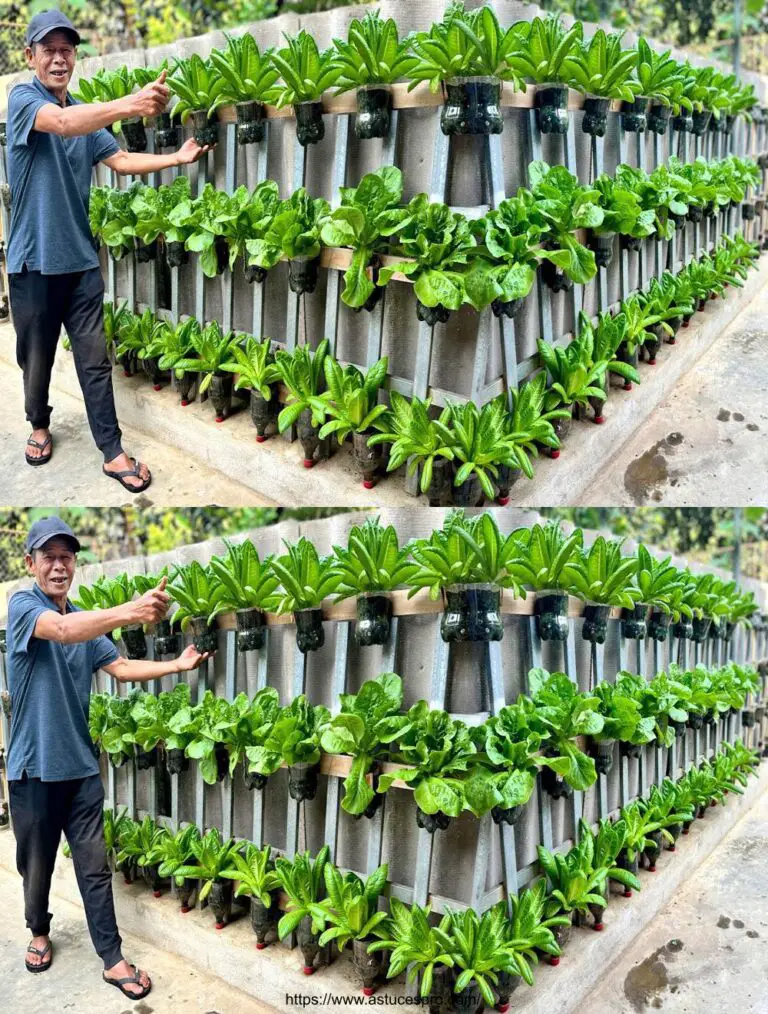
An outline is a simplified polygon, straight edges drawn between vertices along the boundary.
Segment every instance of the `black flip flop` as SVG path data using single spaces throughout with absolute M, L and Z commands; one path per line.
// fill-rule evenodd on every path
M 119 989 L 128 999 L 134 1000 L 138 1000 L 142 999 L 148 995 L 152 987 L 151 983 L 139 993 L 134 993 L 125 989 L 125 984 L 132 984 L 141 985 L 139 977 L 141 971 L 134 965 L 130 965 L 134 972 L 134 976 L 117 979 L 108 978 L 103 972 L 103 980 Z
M 42 951 L 34 946 L 30 943 L 27 949 L 27 953 L 32 953 L 37 954 L 42 960 L 50 950 L 51 956 L 47 962 L 42 961 L 38 964 L 34 964 L 28 963 L 25 959 L 25 966 L 29 972 L 35 973 L 44 972 L 51 966 L 53 954 L 50 940 L 47 945 Z
M 141 463 L 133 457 L 129 459 L 134 463 L 134 468 L 130 470 L 126 470 L 118 472 L 113 472 L 108 470 L 103 466 L 103 473 L 107 476 L 116 480 L 129 492 L 135 494 L 141 493 L 151 484 L 152 478 L 151 473 L 141 486 L 134 486 L 124 481 L 126 477 L 133 477 L 140 478 L 140 471 Z
M 25 453 L 25 458 L 28 464 L 34 466 L 43 465 L 52 459 L 52 436 L 49 434 L 46 440 L 42 443 L 36 441 L 30 436 L 27 441 L 27 445 L 33 446 L 42 451 L 50 444 L 51 450 L 47 455 L 43 455 L 36 457 L 31 456 Z

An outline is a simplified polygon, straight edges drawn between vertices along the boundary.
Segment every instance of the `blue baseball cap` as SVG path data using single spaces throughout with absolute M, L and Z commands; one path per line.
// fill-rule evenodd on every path
M 30 21 L 25 32 L 25 42 L 29 46 L 45 37 L 49 33 L 57 29 L 67 31 L 74 36 L 75 45 L 79 45 L 81 40 L 79 34 L 68 17 L 58 10 L 52 9 L 37 14 Z
M 25 546 L 27 554 L 40 548 L 51 539 L 57 537 L 67 538 L 73 545 L 74 551 L 78 552 L 81 546 L 72 529 L 60 518 L 54 515 L 36 521 L 31 527 L 28 533 Z

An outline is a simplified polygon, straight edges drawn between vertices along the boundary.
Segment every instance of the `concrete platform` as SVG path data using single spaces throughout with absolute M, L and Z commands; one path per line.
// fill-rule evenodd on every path
M 768 765 L 763 765 L 761 779 L 752 781 L 742 797 L 729 796 L 726 806 L 709 810 L 703 820 L 697 820 L 674 854 L 664 851 L 655 874 L 641 872 L 642 890 L 629 899 L 614 895 L 605 914 L 605 932 L 599 934 L 587 928 L 576 929 L 558 968 L 540 964 L 535 973 L 536 984 L 533 990 L 521 985 L 513 997 L 513 1008 L 529 1014 L 578 1014 L 587 1010 L 597 1014 L 586 1002 L 590 992 L 604 982 L 607 970 L 687 884 L 708 882 L 696 872 L 705 860 L 719 864 L 709 858 L 737 823 L 755 807 L 762 821 L 768 820 Z M 347 953 L 309 978 L 300 973 L 300 953 L 275 944 L 257 953 L 248 919 L 241 918 L 221 932 L 215 931 L 211 912 L 195 910 L 183 916 L 171 896 L 154 899 L 143 885 L 126 886 L 116 877 L 115 894 L 120 929 L 139 937 L 148 945 L 169 950 L 201 970 L 282 1011 L 292 1008 L 289 996 L 317 997 L 314 1004 L 334 1014 L 348 1008 L 361 994 Z M 72 904 L 80 900 L 71 863 L 60 857 L 54 876 L 55 912 L 60 898 Z M 0 838 L 0 902 L 14 888 L 13 834 L 1 833 Z M 745 868 L 743 883 L 766 898 L 764 868 Z M 398 980 L 385 989 L 392 1006 L 406 991 Z M 766 840 L 753 838 L 754 863 L 764 863 Z M 727 909 L 727 915 L 748 910 L 751 896 L 743 886 L 737 908 Z M 711 1010 L 740 1010 L 744 1008 L 713 1005 Z M 754 1008 L 752 1014 L 765 1014 L 766 1006 Z M 706 1007 L 688 1007 L 691 1012 Z
M 418 502 L 405 493 L 403 470 L 379 482 L 373 490 L 363 490 L 348 443 L 328 461 L 319 462 L 311 471 L 302 468 L 300 447 L 275 436 L 258 445 L 247 410 L 239 411 L 221 425 L 214 422 L 211 403 L 180 406 L 177 395 L 168 387 L 156 393 L 144 377 L 125 378 L 116 370 L 115 387 L 120 423 L 182 453 L 185 457 L 209 471 L 199 484 L 208 494 L 194 502 L 246 503 L 241 494 L 216 478 L 217 472 L 266 501 L 290 505 L 412 505 Z M 704 311 L 695 315 L 689 328 L 681 330 L 676 346 L 662 345 L 656 366 L 640 365 L 642 383 L 630 392 L 611 387 L 602 426 L 576 421 L 559 460 L 538 459 L 534 481 L 520 480 L 512 490 L 514 504 L 550 506 L 587 502 L 598 504 L 642 501 L 616 499 L 622 491 L 598 485 L 602 481 L 616 482 L 616 471 L 626 471 L 611 462 L 626 443 L 659 416 L 659 409 L 717 341 L 720 335 L 762 290 L 768 276 L 768 255 L 763 256 L 759 272 L 753 272 L 743 290 L 729 289 L 727 299 L 708 302 Z M 707 498 L 679 501 L 676 488 L 661 484 L 652 502 L 670 506 L 679 502 L 734 503 L 733 471 L 749 472 L 728 445 L 709 446 L 704 438 L 702 453 L 711 457 L 709 472 L 717 464 L 724 480 L 719 494 L 711 491 Z M 71 354 L 60 351 L 54 370 L 53 390 L 80 397 Z M 764 357 L 760 358 L 758 348 L 750 367 L 750 388 L 756 398 L 768 382 Z M 12 328 L 0 328 L 0 360 L 17 372 L 13 357 Z M 719 369 L 738 359 L 731 338 L 718 343 L 716 358 Z M 740 502 L 761 501 L 768 492 L 761 470 Z M 18 380 L 6 371 L 0 374 L 0 402 L 20 387 Z M 68 489 L 66 477 L 60 478 L 61 489 Z M 731 471 L 726 466 L 729 461 L 738 461 Z M 755 453 L 759 454 L 761 445 L 755 440 Z M 32 502 L 18 498 L 8 502 Z

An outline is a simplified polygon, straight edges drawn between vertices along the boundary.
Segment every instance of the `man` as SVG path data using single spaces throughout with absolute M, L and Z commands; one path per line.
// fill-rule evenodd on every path
M 11 812 L 17 843 L 17 868 L 23 879 L 26 923 L 33 935 L 24 961 L 29 971 L 39 973 L 49 969 L 53 956 L 50 936 L 49 889 L 62 830 L 69 844 L 93 945 L 104 964 L 103 978 L 134 1000 L 147 995 L 152 985 L 147 974 L 124 961 L 117 927 L 103 832 L 103 791 L 97 751 L 89 735 L 88 716 L 92 674 L 101 668 L 120 682 L 141 682 L 195 669 L 207 658 L 190 645 L 177 659 L 166 662 L 125 660 L 106 634 L 123 624 L 154 624 L 166 616 L 169 600 L 164 578 L 159 587 L 132 602 L 111 609 L 88 611 L 77 609 L 66 599 L 74 574 L 79 543 L 71 528 L 58 517 L 48 517 L 33 524 L 27 536 L 25 562 L 36 581 L 32 589 L 16 592 L 9 601 L 7 628 L 7 667 L 12 714 L 7 766 Z
M 7 132 L 8 174 L 12 201 L 7 260 L 11 306 L 17 337 L 17 360 L 23 371 L 26 416 L 33 429 L 24 454 L 29 465 L 39 466 L 49 462 L 53 449 L 50 427 L 49 383 L 59 336 L 63 325 L 69 336 L 91 431 L 104 459 L 103 472 L 118 481 L 132 494 L 145 490 L 152 480 L 148 467 L 124 453 L 115 408 L 110 364 L 106 353 L 102 311 L 104 288 L 96 246 L 88 222 L 89 194 L 93 166 L 101 162 L 122 175 L 142 175 L 197 161 L 211 149 L 188 139 L 176 153 L 161 155 L 124 152 L 106 126 L 129 117 L 151 117 L 163 112 L 170 96 L 164 73 L 136 94 L 105 103 L 84 104 L 72 99 L 67 90 L 74 68 L 80 37 L 68 18 L 56 9 L 36 15 L 27 28 L 25 56 L 35 75 L 32 83 L 16 85 L 9 94 Z

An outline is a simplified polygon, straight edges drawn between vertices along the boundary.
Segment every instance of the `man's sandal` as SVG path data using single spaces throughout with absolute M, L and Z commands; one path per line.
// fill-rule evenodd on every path
M 50 452 L 46 455 L 42 455 L 35 457 L 25 453 L 25 458 L 28 464 L 34 466 L 42 465 L 50 461 L 52 454 L 52 436 L 49 434 L 46 440 L 42 443 L 36 441 L 30 436 L 27 441 L 27 446 L 32 446 L 43 452 L 50 443 L 51 447 Z
M 30 943 L 27 949 L 27 953 L 34 953 L 43 959 L 48 952 L 51 951 L 51 956 L 47 962 L 42 961 L 37 964 L 28 963 L 25 959 L 25 965 L 28 971 L 35 973 L 46 971 L 52 965 L 52 946 L 50 940 L 43 950 L 36 948 Z
M 141 493 L 151 484 L 152 478 L 151 474 L 138 486 L 132 485 L 125 481 L 125 477 L 132 477 L 141 478 L 140 472 L 141 464 L 137 459 L 133 457 L 129 459 L 135 464 L 133 469 L 117 472 L 109 471 L 102 465 L 103 472 L 105 475 L 118 481 L 128 491 L 135 494 Z
M 117 979 L 108 978 L 103 972 L 103 978 L 105 982 L 111 984 L 120 990 L 128 999 L 135 1000 L 139 1000 L 145 997 L 151 990 L 152 986 L 151 982 L 147 987 L 142 987 L 143 992 L 133 993 L 125 988 L 125 984 L 132 984 L 141 985 L 140 977 L 141 971 L 134 965 L 129 965 L 134 971 L 134 976 Z

